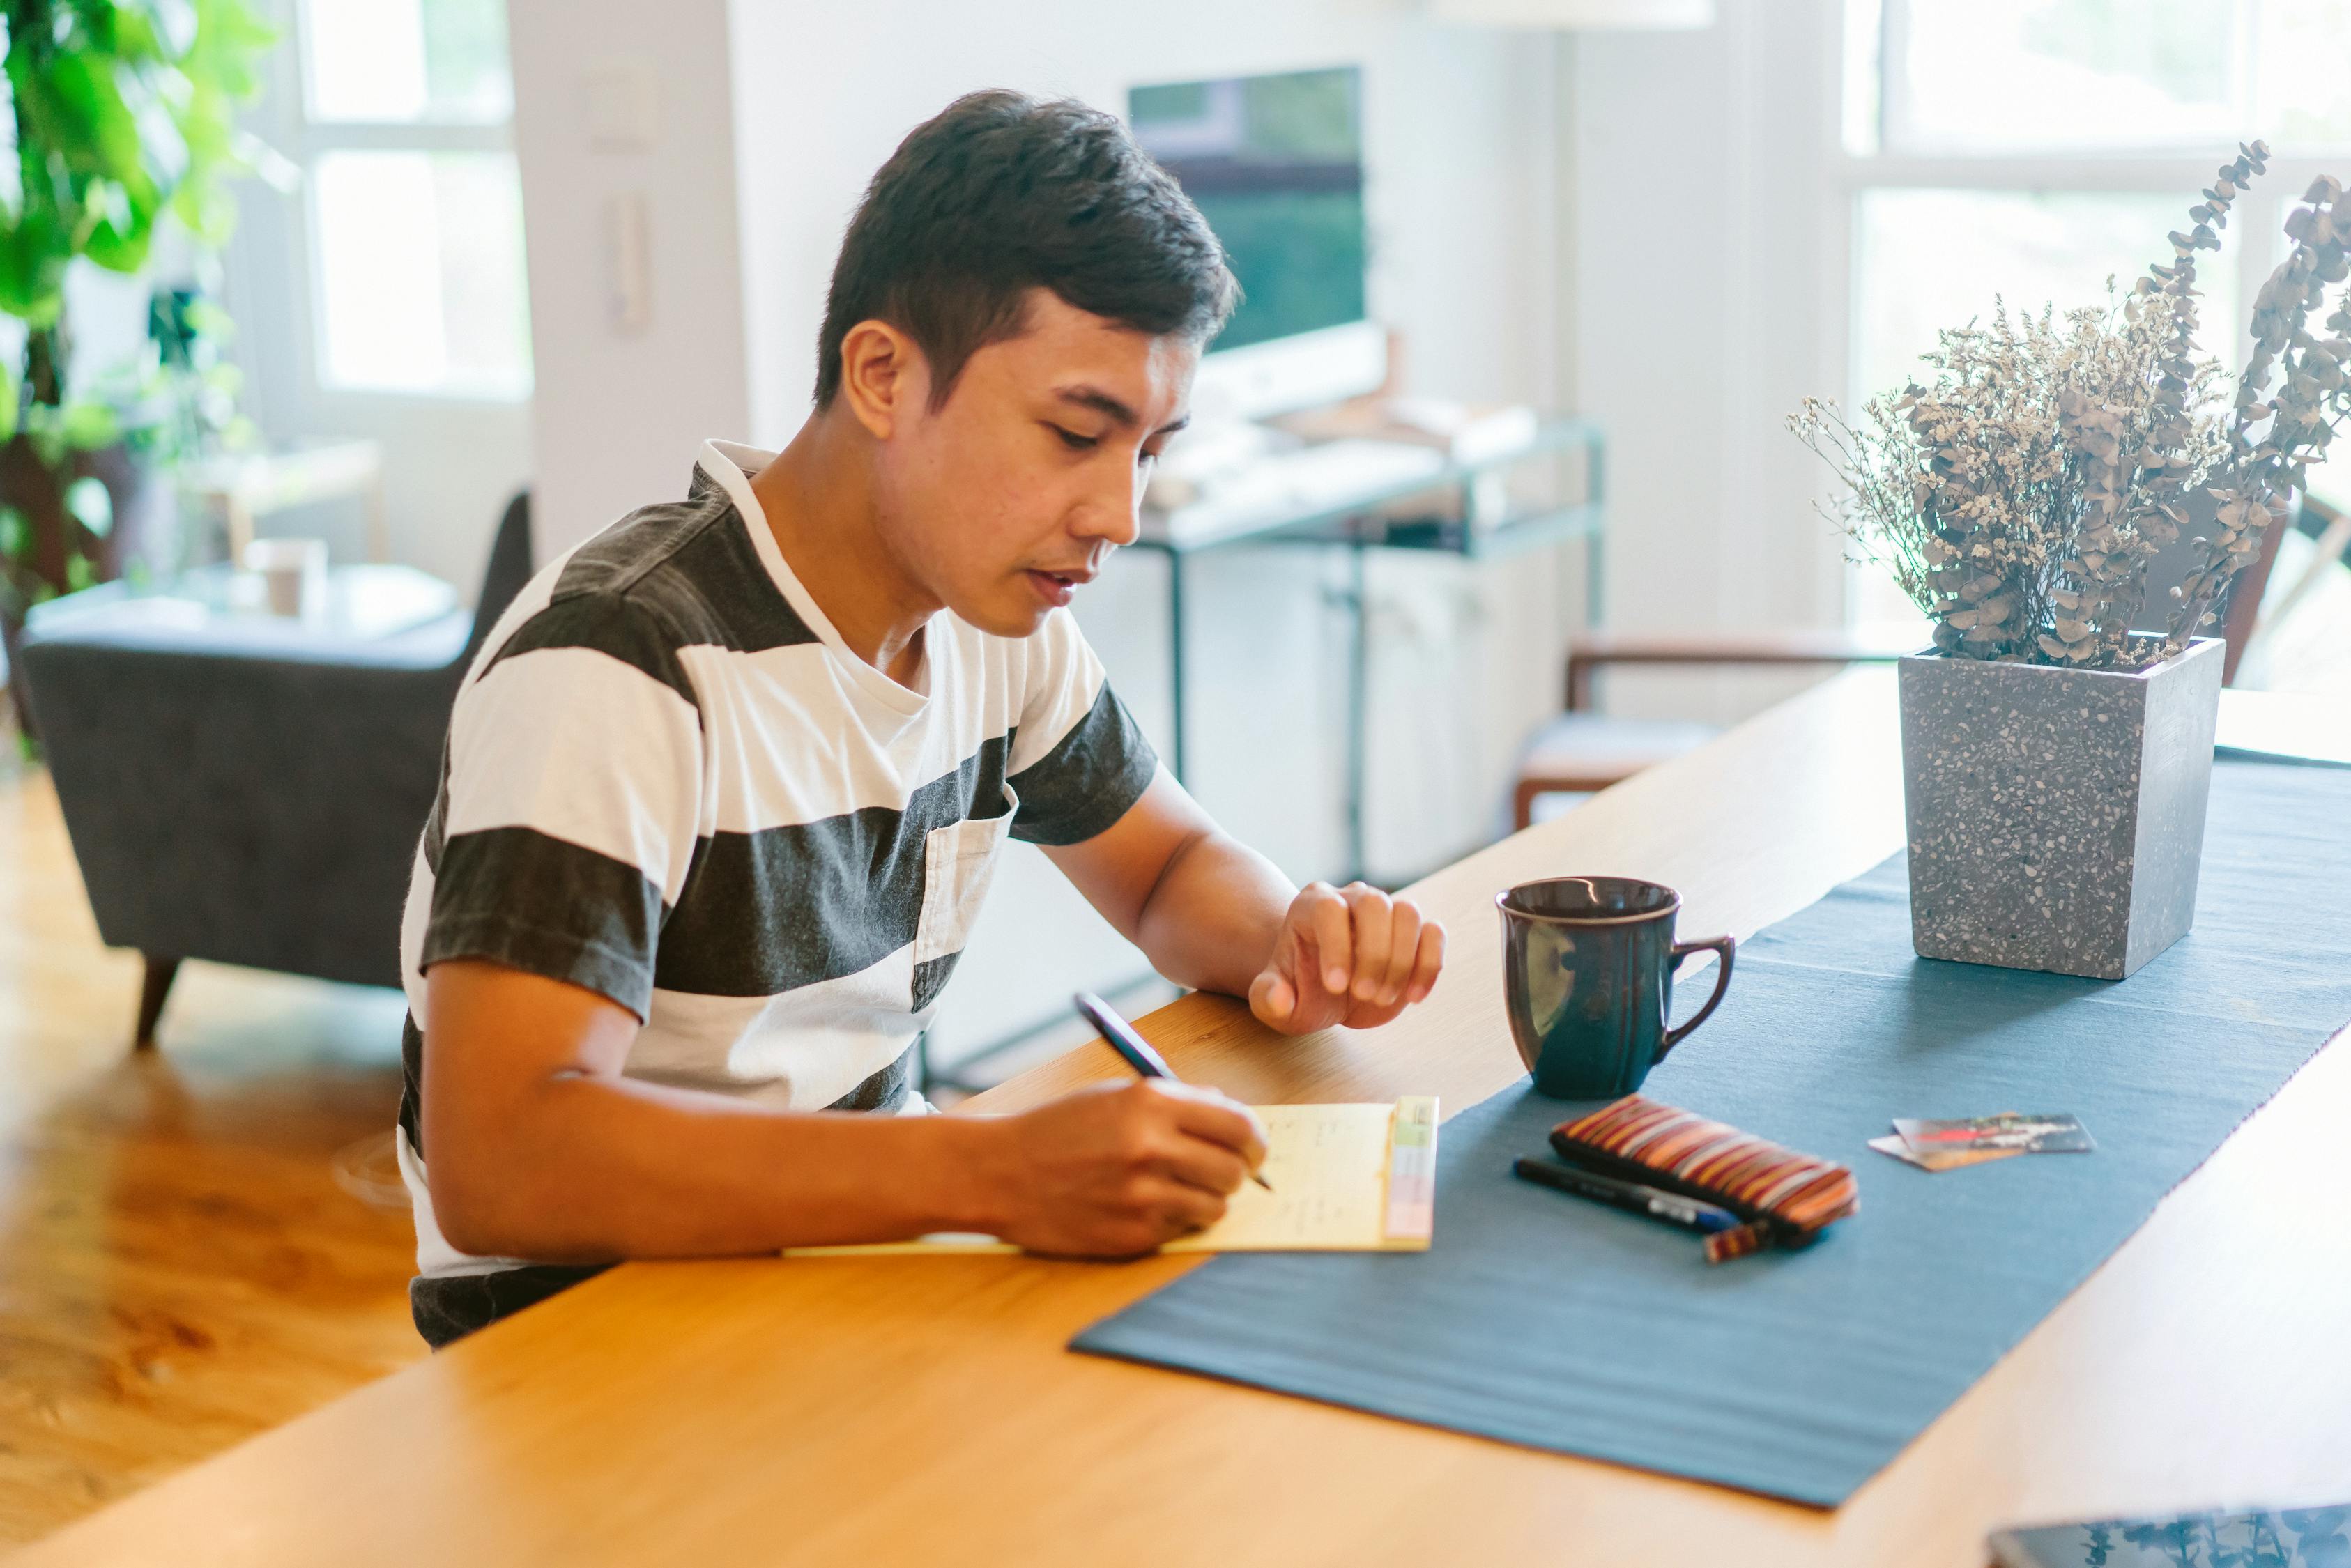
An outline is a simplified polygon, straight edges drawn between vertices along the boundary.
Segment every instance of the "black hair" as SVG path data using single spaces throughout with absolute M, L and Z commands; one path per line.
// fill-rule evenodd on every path
M 833 272 L 819 346 L 815 405 L 826 408 L 840 385 L 841 342 L 856 322 L 878 318 L 905 331 L 922 350 L 932 370 L 932 406 L 941 405 L 973 352 L 1021 331 L 1026 290 L 1041 286 L 1078 308 L 1152 335 L 1181 334 L 1204 344 L 1221 328 L 1239 296 L 1221 246 L 1195 205 L 1113 117 L 1071 99 L 1041 100 L 1000 89 L 967 94 L 909 133 L 874 176 L 849 226 Z

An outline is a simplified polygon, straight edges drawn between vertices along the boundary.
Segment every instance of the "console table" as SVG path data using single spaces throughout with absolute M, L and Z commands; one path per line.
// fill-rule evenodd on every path
M 1369 642 L 1365 584 L 1365 555 L 1374 549 L 1441 551 L 1470 559 L 1491 559 L 1545 545 L 1580 539 L 1585 557 L 1586 626 L 1601 623 L 1604 535 L 1604 435 L 1596 422 L 1576 416 L 1546 421 L 1525 444 L 1468 462 L 1449 461 L 1422 475 L 1373 480 L 1360 491 L 1268 514 L 1195 541 L 1167 528 L 1165 517 L 1145 509 L 1136 547 L 1166 558 L 1172 722 L 1170 768 L 1179 781 L 1186 781 L 1189 728 L 1186 674 L 1186 583 L 1187 564 L 1195 556 L 1243 545 L 1302 544 L 1345 548 L 1350 557 L 1349 587 L 1343 597 L 1353 619 L 1347 695 L 1345 829 L 1348 864 L 1343 881 L 1361 876 L 1365 867 L 1364 811 Z M 1574 501 L 1496 515 L 1489 481 L 1532 460 L 1579 451 L 1583 462 L 1583 494 Z M 1450 496 L 1458 501 L 1454 518 L 1399 523 L 1381 518 L 1393 504 L 1425 496 Z

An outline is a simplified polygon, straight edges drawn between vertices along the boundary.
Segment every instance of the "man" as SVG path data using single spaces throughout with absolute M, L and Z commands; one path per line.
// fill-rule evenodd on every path
M 440 799 L 423 834 L 402 930 L 410 1008 L 400 1151 L 420 1237 L 415 1318 L 436 1347 L 623 1258 L 750 1253 L 966 1229 L 1061 1255 L 1131 1256 L 1212 1220 L 1264 1153 L 1254 1116 L 1216 1092 L 1155 1081 L 1113 1082 L 1002 1119 L 845 1113 L 926 1110 L 908 1083 L 911 1046 L 935 1009 L 1007 835 L 1033 841 L 1171 980 L 1245 997 L 1258 1019 L 1284 1032 L 1383 1023 L 1426 995 L 1442 964 L 1443 933 L 1408 904 L 1364 886 L 1293 888 L 1266 860 L 1226 837 L 1158 764 L 1063 607 L 1134 529 L 1150 464 L 1181 425 L 1194 369 L 1236 290 L 1199 214 L 1107 115 L 997 91 L 967 97 L 911 134 L 876 176 L 842 243 L 821 333 L 814 413 L 779 455 L 705 444 L 686 499 L 637 511 L 538 574 L 500 620 L 457 698 Z

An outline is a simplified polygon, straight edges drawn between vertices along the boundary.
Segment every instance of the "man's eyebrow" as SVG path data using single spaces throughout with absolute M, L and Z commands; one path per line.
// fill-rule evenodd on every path
M 1056 394 L 1061 401 L 1076 404 L 1104 414 L 1122 427 L 1133 428 L 1140 423 L 1139 416 L 1122 400 L 1095 387 L 1083 385 L 1078 387 L 1059 389 Z M 1155 431 L 1154 435 L 1168 435 L 1183 430 L 1190 423 L 1190 415 L 1186 413 Z
M 1141 423 L 1135 412 L 1122 401 L 1109 393 L 1090 385 L 1058 389 L 1057 395 L 1061 400 L 1102 413 L 1122 426 L 1132 427 Z

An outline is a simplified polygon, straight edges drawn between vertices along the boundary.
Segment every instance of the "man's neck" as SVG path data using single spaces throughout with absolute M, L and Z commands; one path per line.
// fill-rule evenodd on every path
M 924 626 L 941 606 L 910 579 L 883 542 L 878 530 L 870 471 L 853 436 L 821 413 L 811 416 L 788 446 L 751 481 L 767 525 L 793 572 L 853 653 L 902 685 L 911 685 L 922 664 Z

